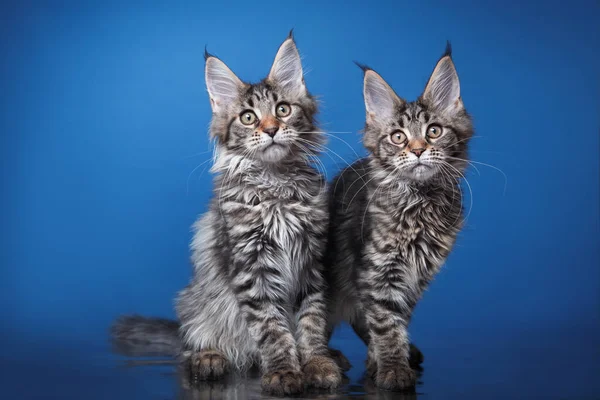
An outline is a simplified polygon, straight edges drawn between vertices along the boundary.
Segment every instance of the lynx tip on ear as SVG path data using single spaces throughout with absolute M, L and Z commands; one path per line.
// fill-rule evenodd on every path
M 205 61 L 209 59 L 208 58 L 212 57 L 216 57 L 213 54 L 209 53 L 207 49 L 207 45 L 205 45 L 204 53 L 204 57 Z
M 444 54 L 441 56 L 443 57 L 447 56 L 452 57 L 452 48 L 451 44 L 449 40 L 447 40 L 447 42 Z
M 374 70 L 365 64 L 360 63 L 356 61 L 353 62 L 365 73 L 370 70 Z

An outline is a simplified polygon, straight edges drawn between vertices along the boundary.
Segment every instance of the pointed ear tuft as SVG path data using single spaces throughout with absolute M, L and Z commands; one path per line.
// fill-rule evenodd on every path
M 372 70 L 372 68 L 371 68 L 365 64 L 363 64 L 357 61 L 353 61 L 355 64 L 356 65 L 365 73 L 369 70 Z
M 438 62 L 430 78 L 422 95 L 422 99 L 429 105 L 443 113 L 452 115 L 461 110 L 463 106 L 460 96 L 460 82 L 451 55 L 451 47 L 448 41 L 445 53 Z
M 238 98 L 240 91 L 245 85 L 221 60 L 209 54 L 206 59 L 205 74 L 205 78 L 213 112 L 214 113 L 222 112 Z
M 296 47 L 293 37 L 288 37 L 281 45 L 276 56 L 267 79 L 278 84 L 288 91 L 293 95 L 302 95 L 306 93 L 300 56 Z
M 367 121 L 370 122 L 377 120 L 383 121 L 392 118 L 397 107 L 403 104 L 404 102 L 385 81 L 378 73 L 370 69 L 366 69 L 364 77 L 364 97 L 367 114 Z
M 211 57 L 216 57 L 213 54 L 209 53 L 207 49 L 207 45 L 205 45 L 204 58 L 205 62 L 206 61 Z
M 447 39 L 446 48 L 444 54 L 443 53 L 442 57 L 447 56 L 451 57 L 452 55 L 452 49 L 451 42 L 448 40 Z

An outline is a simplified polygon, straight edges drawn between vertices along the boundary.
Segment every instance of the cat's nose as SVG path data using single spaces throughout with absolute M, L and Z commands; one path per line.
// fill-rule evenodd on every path
M 424 148 L 414 148 L 410 150 L 410 151 L 418 157 L 420 157 L 422 154 L 426 149 Z
M 276 134 L 279 129 L 279 127 L 277 126 L 270 126 L 268 127 L 264 127 L 263 126 L 262 131 L 267 134 L 271 137 L 273 138 Z

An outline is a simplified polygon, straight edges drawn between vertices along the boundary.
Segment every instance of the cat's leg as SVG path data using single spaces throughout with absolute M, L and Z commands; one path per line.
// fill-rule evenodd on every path
M 364 316 L 364 310 L 360 315 L 356 315 L 350 320 L 350 324 L 357 336 L 364 342 L 367 347 L 367 356 L 366 365 L 367 375 L 372 377 L 376 373 L 377 369 L 376 359 L 374 349 L 370 339 L 369 331 L 366 320 Z
M 297 313 L 297 325 L 298 349 L 306 383 L 310 386 L 331 389 L 338 387 L 341 382 L 342 376 L 340 368 L 331 356 L 331 353 L 327 346 L 328 339 L 327 310 L 325 301 L 324 284 L 320 271 L 315 268 L 306 280 L 306 287 L 299 301 L 299 309 Z
M 350 323 L 354 331 L 357 335 L 368 347 L 367 363 L 367 372 L 376 372 L 376 361 L 374 358 L 373 348 L 369 347 L 370 340 L 368 328 L 366 324 L 366 320 L 363 318 L 357 318 Z M 419 369 L 424 360 L 424 355 L 417 346 L 410 342 L 409 347 L 409 364 L 412 368 Z
M 290 327 L 290 309 L 283 304 L 275 283 L 279 277 L 273 275 L 269 280 L 269 274 L 277 274 L 277 270 L 265 268 L 258 277 L 248 273 L 241 273 L 233 279 L 233 287 L 246 322 L 250 335 L 256 344 L 261 361 L 262 374 L 261 384 L 264 391 L 276 395 L 289 395 L 301 392 L 303 387 L 303 379 L 295 339 Z
M 375 357 L 376 363 L 371 362 L 370 372 L 374 374 L 375 383 L 379 387 L 390 390 L 398 390 L 414 388 L 416 384 L 416 373 L 409 365 L 409 342 L 407 328 L 410 315 L 405 308 L 406 304 L 401 304 L 384 299 L 379 300 L 371 296 L 365 314 L 371 342 L 369 344 L 369 356 L 371 360 Z

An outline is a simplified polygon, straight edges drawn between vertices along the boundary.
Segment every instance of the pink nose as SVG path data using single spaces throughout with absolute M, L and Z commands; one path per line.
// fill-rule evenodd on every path
M 411 149 L 411 152 L 417 156 L 418 157 L 420 157 L 422 153 L 427 149 L 423 148 L 417 148 L 415 149 Z
M 262 130 L 265 134 L 266 133 L 272 137 L 274 137 L 277 132 L 279 128 L 278 126 L 269 126 L 271 127 L 266 127 L 262 128 Z

